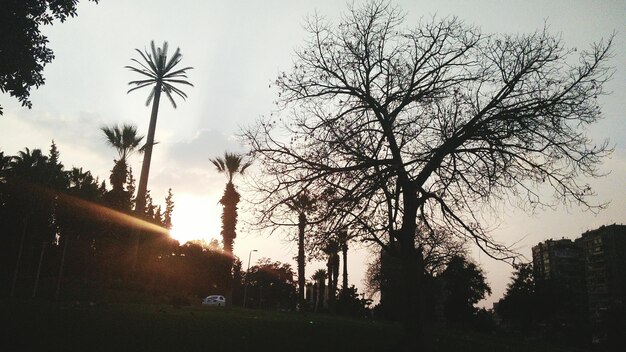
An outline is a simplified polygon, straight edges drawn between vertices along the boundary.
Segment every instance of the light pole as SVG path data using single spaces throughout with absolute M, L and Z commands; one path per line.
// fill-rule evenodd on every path
M 248 278 L 250 263 L 251 253 L 254 252 L 258 252 L 256 251 L 258 250 L 254 249 L 249 252 L 249 254 L 248 263 L 246 273 L 244 290 L 243 307 L 244 308 L 246 307 L 247 297 Z

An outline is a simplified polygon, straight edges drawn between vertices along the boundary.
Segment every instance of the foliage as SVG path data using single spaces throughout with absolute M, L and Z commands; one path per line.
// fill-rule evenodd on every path
M 172 226 L 172 216 L 174 209 L 174 203 L 172 190 L 173 189 L 169 188 L 168 193 L 165 200 L 165 211 L 163 215 L 163 221 L 164 227 L 165 227 L 171 230 Z
M 341 315 L 344 315 L 356 317 L 364 317 L 368 316 L 368 310 L 373 300 L 360 297 L 356 287 L 353 285 L 349 287 L 341 290 L 338 295 L 338 299 L 336 303 L 335 312 Z
M 238 174 L 243 174 L 247 168 L 251 166 L 252 161 L 245 161 L 243 156 L 233 153 L 225 152 L 223 157 L 217 157 L 210 160 L 216 168 L 219 171 L 217 172 L 226 174 L 229 183 L 232 183 L 234 177 Z
M 110 203 L 111 191 L 89 172 L 76 167 L 66 171 L 60 160 L 60 151 L 53 141 L 49 155 L 44 155 L 41 150 L 27 148 L 13 156 L 0 155 L 0 227 L 3 235 L 0 239 L 0 286 L 7 288 L 0 295 L 68 299 L 94 299 L 111 289 L 129 291 L 147 291 L 179 295 L 202 295 L 226 284 L 220 269 L 230 263 L 220 250 L 204 249 L 195 252 L 191 249 L 179 248 L 178 243 L 169 236 L 159 205 L 152 205 L 151 217 L 142 223 L 120 209 L 114 209 Z M 138 224 L 143 227 L 143 235 L 140 239 L 144 249 L 138 260 L 138 272 L 132 277 L 128 276 L 128 268 L 133 257 L 132 245 Z M 174 206 L 171 189 L 166 202 L 165 216 L 173 211 Z
M 523 335 L 527 335 L 530 331 L 532 323 L 536 321 L 537 317 L 538 302 L 536 296 L 535 286 L 532 263 L 523 263 L 515 265 L 515 270 L 503 298 L 498 302 L 498 306 L 497 312 L 507 324 L 513 324 L 519 326 Z
M 183 60 L 178 47 L 173 55 L 168 60 L 168 43 L 165 41 L 161 47 L 156 48 L 153 40 L 150 44 L 151 51 L 134 49 L 140 54 L 142 61 L 135 59 L 130 59 L 138 65 L 138 67 L 128 66 L 124 66 L 134 72 L 144 76 L 142 80 L 131 81 L 128 85 L 135 86 L 127 91 L 129 92 L 146 87 L 152 86 L 152 89 L 146 101 L 147 107 L 157 96 L 160 91 L 165 92 L 173 107 L 177 107 L 172 95 L 172 92 L 184 99 L 188 98 L 186 94 L 173 84 L 194 85 L 187 81 L 186 71 L 194 68 L 189 67 L 173 69 Z
M 55 58 L 53 52 L 48 46 L 48 38 L 41 33 L 40 25 L 52 25 L 55 20 L 63 22 L 69 17 L 75 17 L 77 13 L 77 6 L 78 0 L 52 1 L 48 0 L 7 0 L 2 2 L 2 11 L 0 11 L 0 31 L 3 39 L 0 43 L 0 93 L 8 92 L 12 96 L 17 98 L 23 106 L 31 107 L 33 103 L 29 100 L 30 90 L 33 86 L 38 87 L 44 83 L 43 68 Z M 2 109 L 0 105 L 0 115 L 2 115 Z M 90 0 L 96 3 L 99 0 Z
M 483 272 L 476 264 L 469 262 L 463 257 L 458 256 L 451 259 L 446 268 L 438 278 L 443 279 L 444 290 L 446 297 L 444 303 L 444 309 L 447 320 L 452 323 L 465 323 L 470 322 L 477 310 L 474 305 L 491 293 L 491 289 L 487 283 Z
M 294 309 L 296 306 L 296 285 L 294 279 L 295 275 L 289 264 L 283 263 L 277 261 L 273 262 L 269 259 L 263 258 L 258 260 L 258 264 L 250 268 L 247 274 L 248 292 L 248 302 L 246 306 L 269 309 Z

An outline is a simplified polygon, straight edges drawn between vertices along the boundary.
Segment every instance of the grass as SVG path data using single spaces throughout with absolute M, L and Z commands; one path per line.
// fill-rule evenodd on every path
M 0 320 L 5 338 L 0 339 L 0 351 L 250 351 L 325 351 L 394 351 L 398 349 L 402 330 L 400 325 L 387 322 L 351 319 L 317 314 L 302 315 L 292 313 L 196 306 L 176 308 L 168 305 L 146 304 L 112 304 L 108 305 L 58 304 L 30 301 L 0 301 Z M 444 330 L 426 332 L 426 344 L 429 351 L 563 351 L 550 346 L 530 343 L 488 335 Z

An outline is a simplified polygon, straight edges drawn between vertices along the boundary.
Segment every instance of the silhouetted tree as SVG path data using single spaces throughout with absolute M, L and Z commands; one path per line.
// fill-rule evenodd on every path
M 305 299 L 304 295 L 306 278 L 305 273 L 305 228 L 307 224 L 307 214 L 315 210 L 316 200 L 305 190 L 294 197 L 288 205 L 292 210 L 298 214 L 298 254 L 297 258 L 298 272 L 298 302 L 301 309 L 305 309 Z
M 226 252 L 232 254 L 233 252 L 233 243 L 236 236 L 237 212 L 237 205 L 240 199 L 240 195 L 236 190 L 232 180 L 238 174 L 243 174 L 252 163 L 251 161 L 245 161 L 241 155 L 226 152 L 223 157 L 218 157 L 211 160 L 219 173 L 225 173 L 228 180 L 224 193 L 220 201 L 223 207 L 222 222 L 222 229 L 221 233 L 223 238 L 223 244 Z
M 345 289 L 342 288 L 338 297 L 339 297 L 336 303 L 336 307 L 335 311 L 339 314 L 348 316 L 359 317 L 365 317 L 370 304 L 373 303 L 371 299 L 360 298 L 358 291 L 354 285 L 353 285 Z
M 168 193 L 165 200 L 165 210 L 163 214 L 163 226 L 167 228 L 167 229 L 171 229 L 172 227 L 172 216 L 174 209 L 175 204 L 174 203 L 172 190 L 173 189 L 169 188 Z
M 350 236 L 347 230 L 342 230 L 337 233 L 337 240 L 339 247 L 339 249 L 342 253 L 342 261 L 343 265 L 342 274 L 342 292 L 348 292 L 348 267 L 347 262 L 348 254 L 347 256 Z
M 491 293 L 491 290 L 482 271 L 477 265 L 466 260 L 464 257 L 456 256 L 451 259 L 446 268 L 439 277 L 443 281 L 445 299 L 444 304 L 445 315 L 447 320 L 452 323 L 471 323 L 473 317 L 477 310 L 474 305 Z
M 12 96 L 17 98 L 23 106 L 30 108 L 32 104 L 29 99 L 30 90 L 33 86 L 38 87 L 44 84 L 43 70 L 46 64 L 50 63 L 54 58 L 53 52 L 47 45 L 49 40 L 41 33 L 40 26 L 45 25 L 52 25 L 55 20 L 63 22 L 69 17 L 77 16 L 77 6 L 78 0 L 66 1 L 16 0 L 9 0 L 2 3 L 2 11 L 0 11 L 0 29 L 3 39 L 0 43 L 0 92 L 7 92 Z M 2 109 L 0 105 L 0 115 L 2 115 Z M 99 0 L 90 0 L 97 3 Z
M 536 295 L 532 263 L 522 263 L 514 266 L 515 270 L 503 298 L 499 302 L 497 312 L 508 325 L 519 326 L 521 331 L 524 336 L 528 335 L 536 318 L 537 309 L 540 309 Z
M 175 68 L 180 62 L 182 58 L 179 47 L 170 58 L 167 57 L 168 43 L 164 42 L 161 48 L 156 48 L 153 40 L 150 44 L 151 51 L 135 49 L 140 55 L 143 60 L 131 59 L 138 65 L 137 67 L 125 66 L 127 68 L 143 76 L 142 79 L 129 82 L 129 85 L 135 86 L 127 91 L 129 92 L 146 87 L 153 87 L 146 101 L 146 107 L 152 102 L 152 109 L 144 153 L 144 157 L 140 176 L 137 197 L 136 210 L 139 214 L 143 213 L 145 204 L 144 202 L 148 179 L 155 134 L 156 125 L 161 94 L 161 91 L 165 93 L 174 108 L 178 107 L 173 99 L 172 92 L 185 100 L 188 95 L 174 85 L 180 84 L 194 86 L 186 80 L 187 78 L 186 71 L 193 67 Z
M 360 230 L 364 240 L 374 241 L 397 257 L 401 263 L 406 339 L 403 343 L 406 350 L 415 350 L 421 341 L 420 300 L 414 298 L 419 294 L 424 270 L 423 249 L 415 245 L 418 215 L 427 224 L 438 224 L 449 229 L 451 235 L 470 239 L 489 255 L 499 259 L 507 259 L 517 255 L 491 238 L 478 213 L 498 201 L 513 198 L 523 207 L 532 208 L 550 203 L 542 189 L 547 186 L 554 191 L 556 202 L 572 202 L 594 208 L 589 199 L 593 194 L 587 185 L 578 181 L 578 176 L 598 176 L 597 166 L 610 151 L 607 144 L 594 145 L 585 134 L 585 128 L 602 117 L 597 98 L 605 93 L 603 87 L 613 71 L 608 65 L 613 37 L 594 45 L 588 50 L 570 50 L 545 30 L 528 35 L 486 35 L 454 18 L 424 20 L 408 30 L 403 27 L 405 17 L 399 9 L 384 1 L 373 1 L 352 7 L 335 27 L 319 16 L 312 16 L 305 28 L 310 34 L 308 41 L 298 50 L 292 70 L 279 75 L 275 82 L 279 90 L 278 103 L 290 116 L 269 116 L 244 132 L 263 173 L 267 175 L 265 188 L 286 196 L 306 187 L 314 193 L 333 186 L 337 191 L 337 197 L 349 204 L 338 216 L 354 218 L 351 229 Z
M 127 187 L 126 187 L 129 197 L 130 195 L 130 200 L 131 208 L 134 209 L 136 200 L 135 194 L 136 192 L 136 181 L 133 174 L 132 167 L 129 166 L 128 171 L 128 178 Z
M 312 277 L 312 281 L 314 279 L 316 291 L 315 289 L 314 311 L 324 310 L 325 294 L 326 291 L 325 282 L 327 275 L 326 270 L 322 269 L 318 269 Z
M 127 192 L 124 187 L 128 180 L 129 172 L 128 159 L 134 152 L 138 150 L 143 137 L 138 135 L 137 127 L 129 124 L 125 124 L 122 126 L 107 126 L 101 127 L 101 131 L 105 134 L 107 144 L 116 149 L 118 153 L 118 159 L 114 161 L 114 166 L 111 171 L 110 180 L 112 188 L 110 197 L 111 205 L 117 209 L 126 211 L 130 211 L 132 193 Z
M 250 268 L 248 275 L 248 289 L 250 302 L 252 307 L 271 309 L 291 309 L 295 308 L 297 299 L 296 292 L 296 285 L 294 279 L 295 274 L 289 264 L 283 263 L 277 261 L 273 262 L 267 258 L 258 259 L 258 264 Z
M 237 204 L 239 203 L 240 197 L 232 181 L 237 174 L 243 174 L 247 168 L 251 165 L 252 161 L 244 161 L 243 156 L 232 153 L 225 152 L 224 157 L 217 157 L 214 159 L 210 159 L 219 173 L 225 173 L 228 180 L 224 193 L 220 201 L 223 207 L 221 236 L 222 235 L 224 250 L 227 255 L 233 258 L 233 244 L 236 237 L 237 211 Z M 227 307 L 232 304 L 232 284 L 228 289 L 225 295 Z M 228 269 L 228 274 L 231 275 L 232 265 Z
M 328 277 L 327 294 L 327 299 L 328 305 L 330 309 L 334 309 L 334 304 L 336 296 L 339 272 L 339 264 L 340 262 L 338 253 L 339 251 L 339 245 L 336 239 L 331 238 L 327 240 L 326 245 L 323 250 L 324 253 L 327 257 L 327 273 Z

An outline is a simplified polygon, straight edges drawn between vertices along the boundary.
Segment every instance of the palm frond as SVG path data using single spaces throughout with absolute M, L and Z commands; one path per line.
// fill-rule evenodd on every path
M 188 85 L 193 87 L 193 83 L 192 85 L 190 82 L 182 80 L 176 80 L 168 79 L 164 79 L 164 82 L 172 83 L 176 83 Z
M 170 102 L 174 108 L 177 108 L 177 106 L 171 94 L 172 89 L 165 89 L 164 91 Z
M 163 77 L 168 77 L 175 76 L 180 74 L 185 75 L 180 77 L 186 77 L 186 72 L 184 71 L 189 70 L 194 68 L 192 67 L 186 67 L 184 68 L 173 72 L 169 72 Z
M 146 106 L 148 106 L 150 102 L 153 98 L 156 93 L 156 87 L 157 86 L 153 87 L 146 101 Z
M 127 93 L 131 92 L 135 90 L 140 89 L 144 87 L 152 85 L 152 83 L 148 83 L 138 86 L 132 88 L 127 91 Z
M 160 48 L 156 46 L 153 39 L 150 43 L 150 49 L 142 51 L 138 49 L 134 49 L 141 55 L 141 61 L 135 58 L 131 59 L 138 66 L 125 66 L 125 68 L 149 78 L 129 82 L 129 85 L 135 85 L 127 93 L 131 92 L 138 89 L 153 85 L 155 86 L 150 93 L 146 102 L 148 106 L 153 99 L 156 93 L 155 87 L 161 82 L 162 84 L 161 91 L 165 93 L 173 107 L 176 108 L 177 106 L 172 93 L 176 94 L 184 100 L 188 97 L 182 90 L 174 86 L 174 84 L 193 86 L 190 82 L 186 81 L 186 70 L 192 69 L 192 67 L 187 67 L 170 72 L 183 58 L 178 47 L 169 60 L 167 55 L 169 46 L 166 40 Z

